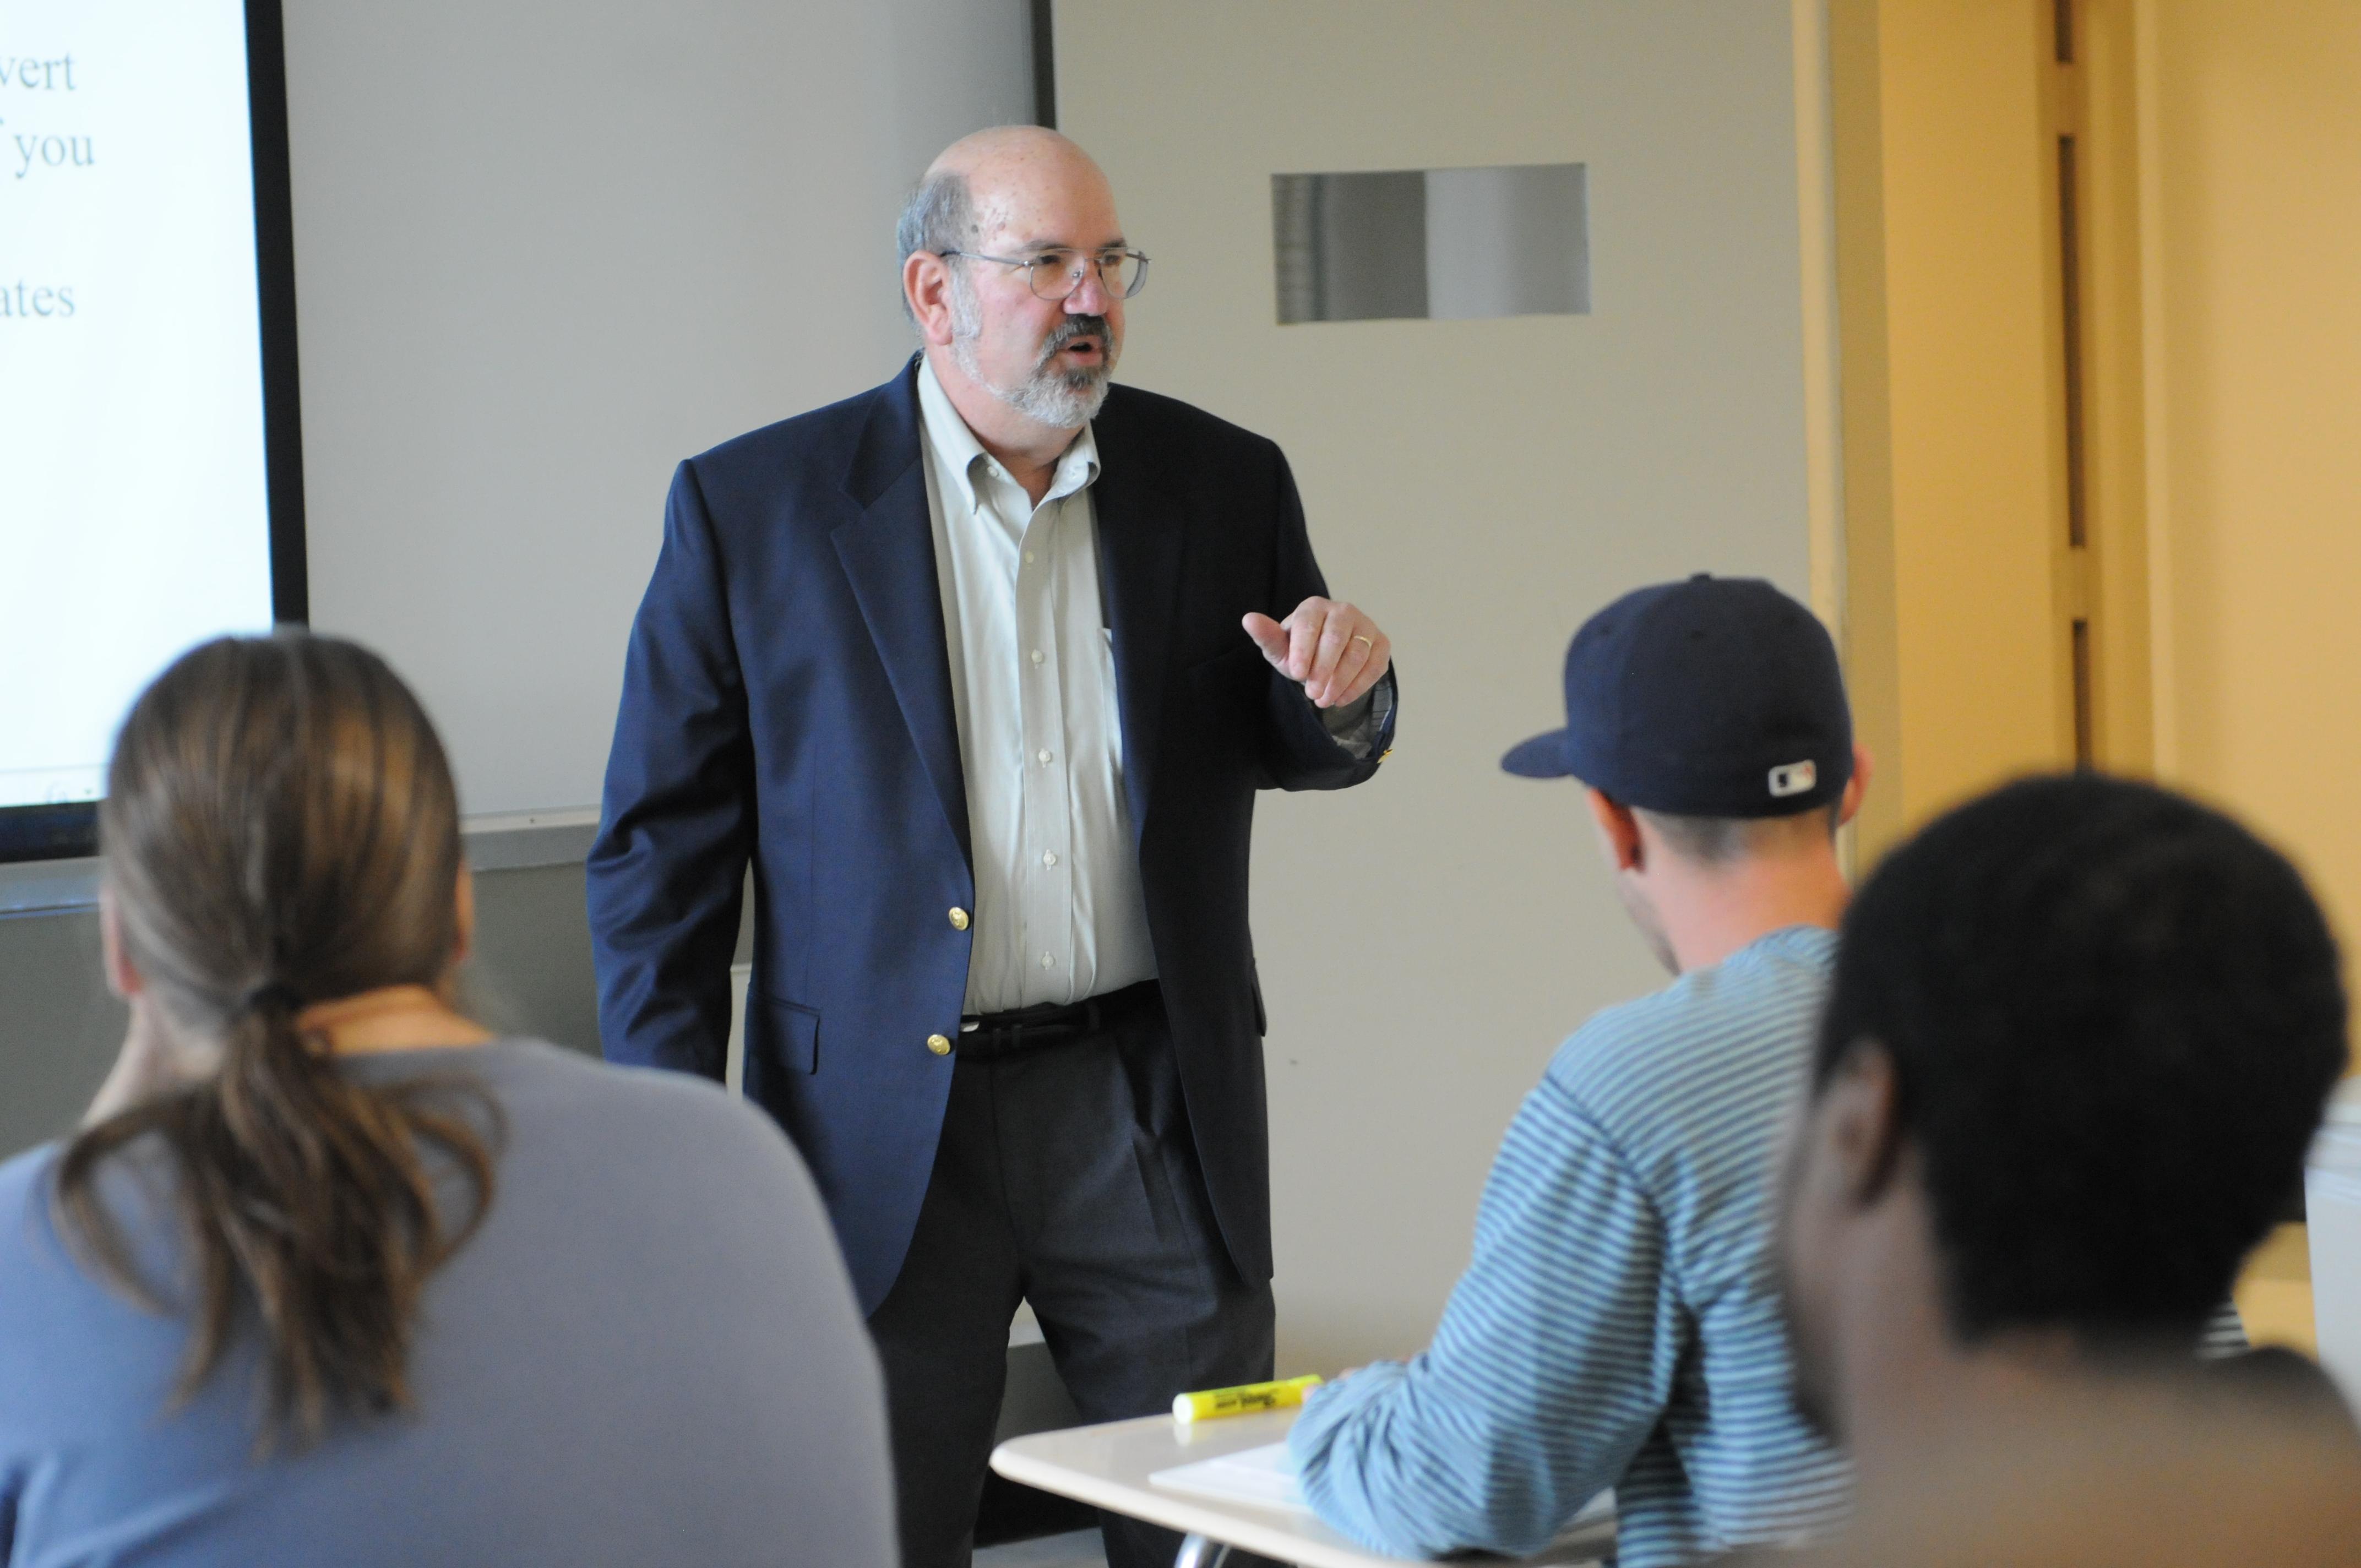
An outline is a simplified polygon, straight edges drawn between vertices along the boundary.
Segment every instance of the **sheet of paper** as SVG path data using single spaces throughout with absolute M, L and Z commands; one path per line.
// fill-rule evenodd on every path
M 1301 1494 L 1294 1459 L 1283 1441 L 1153 1473 L 1148 1477 L 1151 1486 L 1218 1501 L 1240 1503 L 1308 1515 L 1312 1511 Z M 1610 1488 L 1595 1496 L 1567 1522 L 1561 1535 L 1573 1535 L 1614 1517 L 1614 1495 Z
M 1295 1462 L 1283 1441 L 1153 1473 L 1148 1477 L 1151 1486 L 1216 1500 L 1244 1503 L 1307 1514 L 1311 1512 L 1298 1485 Z

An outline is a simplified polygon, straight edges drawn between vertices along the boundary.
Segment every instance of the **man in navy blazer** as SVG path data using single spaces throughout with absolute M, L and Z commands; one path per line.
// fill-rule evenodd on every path
M 1171 399 L 1106 384 L 1147 260 L 1126 247 L 1103 173 L 1055 132 L 1011 126 L 957 143 L 931 170 L 903 218 L 904 289 L 925 350 L 884 387 L 729 442 L 679 466 L 660 559 L 635 624 L 588 887 L 607 1055 L 722 1078 L 743 876 L 755 887 L 754 968 L 746 1016 L 744 1085 L 804 1152 L 828 1203 L 887 1374 L 909 1568 L 966 1562 L 1015 1310 L 1028 1299 L 1082 1415 L 1105 1420 L 1162 1409 L 1179 1390 L 1269 1376 L 1273 1332 L 1262 1008 L 1247 919 L 1250 824 L 1257 788 L 1344 788 L 1372 776 L 1391 740 L 1394 687 L 1385 635 L 1359 609 L 1327 598 L 1287 464 L 1275 444 Z M 1110 1521 L 1110 1563 L 1170 1561 L 1170 1537 Z

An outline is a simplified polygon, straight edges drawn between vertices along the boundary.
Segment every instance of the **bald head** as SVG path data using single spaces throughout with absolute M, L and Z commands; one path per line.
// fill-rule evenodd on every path
M 1035 126 L 1013 125 L 981 129 L 950 145 L 928 167 L 904 214 L 897 236 L 902 259 L 917 251 L 990 249 L 1004 235 L 1016 246 L 1046 236 L 1021 231 L 1038 225 L 1054 210 L 1078 205 L 1103 209 L 1111 222 L 1114 210 L 1113 191 L 1103 170 L 1077 143 L 1055 130 Z
M 1105 183 L 1104 174 L 1078 143 L 1051 128 L 1027 125 L 1009 125 L 979 130 L 951 144 L 932 162 L 924 178 L 955 172 L 966 176 L 979 190 L 988 181 L 1007 178 L 1027 178 L 1045 173 L 1053 178 L 1066 178 L 1080 174 Z

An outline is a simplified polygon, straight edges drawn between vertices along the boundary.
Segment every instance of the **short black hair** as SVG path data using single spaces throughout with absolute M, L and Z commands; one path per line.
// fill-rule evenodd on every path
M 2158 788 L 2088 773 L 2015 783 L 1942 816 L 1884 860 L 1848 913 L 1817 1053 L 1822 1085 L 1855 1046 L 1873 1042 L 1892 1056 L 1904 1135 L 1921 1155 L 1952 1334 L 1965 1344 L 2013 1328 L 2069 1328 L 2090 1347 L 2172 1338 L 2186 1343 L 2227 1296 L 2239 1264 L 2296 1189 L 2308 1144 L 2346 1058 L 2346 1007 L 2335 940 L 2301 877 L 2287 860 L 2224 815 Z
M 1713 867 L 1728 866 L 1753 852 L 1767 840 L 1764 824 L 1784 824 L 1801 817 L 1817 816 L 1824 824 L 1828 837 L 1832 840 L 1842 825 L 1843 797 L 1791 814 L 1742 818 L 1671 814 L 1648 808 L 1633 807 L 1679 855 L 1695 863 Z

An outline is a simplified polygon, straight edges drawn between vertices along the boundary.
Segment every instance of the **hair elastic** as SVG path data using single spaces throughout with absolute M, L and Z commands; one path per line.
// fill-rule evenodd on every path
M 276 1011 L 292 1014 L 300 1010 L 303 1004 L 302 1000 L 292 988 L 282 981 L 271 981 L 257 986 L 247 992 L 243 1002 L 243 1011 L 250 1014 Z

